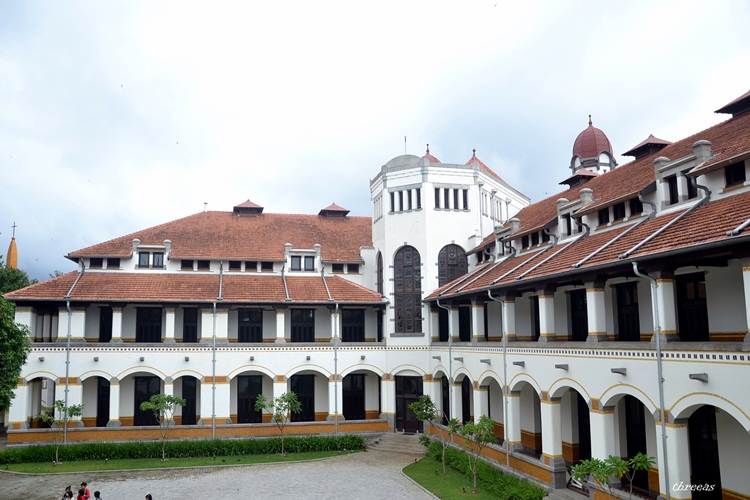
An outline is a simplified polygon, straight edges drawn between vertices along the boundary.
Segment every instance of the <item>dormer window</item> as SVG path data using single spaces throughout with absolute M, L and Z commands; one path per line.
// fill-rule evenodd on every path
M 358 274 L 359 272 L 359 264 L 348 264 L 348 273 L 351 274 Z
M 625 203 L 623 202 L 621 203 L 615 204 L 612 208 L 613 216 L 613 220 L 616 221 L 624 219 L 626 215 Z
M 643 205 L 639 198 L 634 198 L 629 201 L 630 211 L 630 215 L 631 217 L 642 214 L 643 212 Z
M 672 176 L 665 177 L 664 180 L 667 186 L 668 202 L 669 205 L 673 205 L 678 203 L 679 199 L 678 188 L 678 181 L 676 175 L 670 175 Z
M 91 258 L 89 262 L 89 268 L 94 269 L 101 269 L 103 266 L 103 258 Z
M 528 235 L 524 235 L 521 239 L 522 249 L 525 249 L 529 247 L 529 237 Z
M 531 245 L 533 246 L 537 246 L 539 243 L 539 233 L 537 232 L 531 234 Z
M 609 208 L 605 208 L 598 211 L 598 219 L 599 225 L 604 225 L 608 224 L 610 220 L 609 217 Z
M 229 261 L 229 271 L 241 271 L 241 261 Z
M 119 269 L 121 264 L 120 258 L 119 257 L 117 258 L 107 258 L 107 268 L 110 269 Z
M 303 256 L 295 255 L 291 257 L 291 271 L 302 271 L 304 268 L 304 271 L 315 271 L 315 256 Z
M 200 271 L 206 271 L 210 270 L 210 261 L 208 260 L 198 260 L 197 263 L 197 269 Z
M 698 193 L 696 184 L 694 178 L 687 177 L 686 173 L 690 170 L 687 170 L 682 173 L 684 177 L 685 175 L 687 186 L 687 200 L 693 199 L 698 197 Z
M 164 266 L 164 253 L 162 252 L 154 252 L 152 256 L 153 258 L 153 265 L 152 263 L 153 268 L 163 268 Z
M 565 236 L 569 236 L 572 234 L 572 230 L 571 215 L 569 214 L 565 214 L 562 216 L 563 224 L 563 228 L 564 234 Z
M 731 187 L 736 185 L 743 184 L 746 180 L 745 162 L 740 162 L 728 166 L 724 168 L 725 178 L 725 183 L 726 187 Z
M 139 252 L 138 257 L 139 255 L 138 267 L 141 268 L 149 268 L 150 260 L 150 252 Z
M 344 264 L 338 263 L 333 263 L 332 266 L 332 272 L 337 274 L 341 273 L 342 275 L 344 272 Z
M 183 259 L 182 261 L 181 259 L 181 265 L 180 269 L 186 271 L 192 271 L 194 268 L 194 260 L 187 260 Z

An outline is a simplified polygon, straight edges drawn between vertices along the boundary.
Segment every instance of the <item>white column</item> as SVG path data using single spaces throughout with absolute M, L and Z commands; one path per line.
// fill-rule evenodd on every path
M 275 343 L 286 343 L 285 336 L 285 320 L 288 309 L 276 309 L 276 338 Z
M 605 286 L 603 282 L 586 283 L 587 316 L 588 318 L 588 331 L 587 342 L 600 342 L 609 340 L 606 327 Z
M 474 422 L 478 422 L 481 417 L 489 415 L 488 387 L 483 387 L 475 386 L 473 392 L 473 402 Z
M 334 309 L 330 309 L 330 317 L 331 341 L 333 342 L 336 337 L 340 337 L 338 326 L 340 322 L 338 321 L 341 315 L 341 312 Z
M 176 307 L 165 307 L 165 343 L 170 344 L 175 343 L 175 331 L 176 323 L 175 319 L 176 315 Z
M 113 313 L 112 324 L 112 336 L 111 343 L 122 343 L 122 333 L 123 311 L 124 307 L 120 306 L 113 306 L 112 309 Z
M 459 310 L 458 306 L 451 306 L 449 312 L 449 322 L 450 326 L 449 330 L 449 334 L 452 338 L 452 341 L 455 342 L 459 341 L 460 337 L 460 331 Z
M 540 292 L 538 296 L 539 300 L 540 334 L 539 342 L 557 341 L 555 329 L 554 289 L 547 289 Z
M 215 402 L 215 407 L 216 421 L 217 425 L 226 424 L 231 424 L 232 422 L 230 417 L 231 413 L 230 404 L 231 395 L 230 384 L 226 376 L 217 376 L 216 379 Z
M 11 405 L 8 414 L 8 420 L 7 424 L 9 430 L 15 430 L 22 429 L 27 427 L 28 418 L 30 417 L 29 400 L 29 387 L 24 379 L 19 379 L 18 384 L 14 391 L 15 396 L 11 401 Z
M 507 396 L 507 412 L 508 422 L 505 423 L 505 430 L 507 438 L 508 447 L 512 450 L 522 448 L 521 429 L 521 395 L 520 391 L 512 391 Z
M 676 306 L 675 299 L 675 280 L 672 272 L 662 271 L 656 279 L 657 283 L 657 301 L 662 341 L 678 341 Z M 652 340 L 655 344 L 655 336 Z
M 433 379 L 432 375 L 429 374 L 424 377 L 423 384 L 423 393 L 429 396 L 435 405 L 439 408 L 442 395 L 441 388 L 440 379 Z
M 450 414 L 452 418 L 456 418 L 457 420 L 462 421 L 463 412 L 462 409 L 462 384 L 457 382 L 452 382 L 450 386 L 451 395 L 450 402 L 451 406 L 450 410 Z
M 659 471 L 660 493 L 660 498 L 666 498 L 666 492 L 669 487 L 672 499 L 689 499 L 693 497 L 689 487 L 680 487 L 680 485 L 687 486 L 691 484 L 689 454 L 689 439 L 687 422 L 676 424 L 667 424 L 666 430 L 667 442 L 666 457 L 668 461 L 669 475 L 669 485 L 665 484 L 664 451 L 662 445 L 660 422 L 656 422 L 657 444 L 657 466 Z
M 228 309 L 224 308 L 216 308 L 216 339 L 217 343 L 221 343 L 225 344 L 228 343 L 229 313 Z
M 335 421 L 337 414 L 340 421 L 344 420 L 342 407 L 343 403 L 342 386 L 342 382 L 341 375 L 336 375 L 336 379 L 333 375 L 330 377 L 328 386 L 329 390 L 328 398 L 329 414 L 327 418 L 328 421 Z
M 549 400 L 541 400 L 540 403 L 542 431 L 542 453 L 545 464 L 550 465 L 564 463 L 562 444 L 562 424 L 561 402 L 560 398 L 553 398 Z
M 71 307 L 70 318 L 71 343 L 85 343 L 85 332 L 86 314 L 85 307 Z M 66 307 L 59 308 L 58 337 L 58 341 L 67 341 L 68 331 L 68 312 Z
M 745 314 L 746 322 L 746 327 L 747 331 L 746 335 L 744 339 L 745 344 L 750 344 L 750 262 L 745 260 L 742 270 L 744 293 Z
M 69 378 L 68 391 L 68 407 L 75 405 L 79 405 L 83 404 L 83 386 L 77 378 L 73 377 Z M 82 416 L 69 416 L 69 428 L 78 427 L 83 427 Z M 64 383 L 64 379 L 61 378 L 61 383 L 57 386 L 60 390 L 59 394 L 63 397 L 61 398 L 56 394 L 56 399 L 64 399 L 64 394 L 65 388 Z
M 214 393 L 212 383 L 211 377 L 207 376 L 201 381 L 200 388 L 200 419 L 198 423 L 200 425 L 211 425 L 212 408 L 213 394 Z
M 381 418 L 388 420 L 388 421 L 393 429 L 395 425 L 395 379 L 391 374 L 387 373 L 381 377 Z
M 471 317 L 472 339 L 475 342 L 485 342 L 484 313 L 484 303 L 479 301 L 473 300 L 471 306 Z
M 615 422 L 614 409 L 611 407 L 607 407 L 598 410 L 590 409 L 590 428 L 591 436 L 596 437 L 591 442 L 591 452 L 593 458 L 605 459 L 612 455 L 616 455 L 615 432 Z
M 504 312 L 502 316 L 503 326 L 503 331 L 506 336 L 508 342 L 517 340 L 515 314 L 515 297 L 510 295 L 503 298 Z
M 164 381 L 163 386 L 164 395 L 169 396 L 174 396 L 174 381 L 171 377 L 167 377 Z
M 109 412 L 109 420 L 106 427 L 121 427 L 120 416 L 120 384 L 119 379 L 113 377 L 110 381 L 110 389 Z

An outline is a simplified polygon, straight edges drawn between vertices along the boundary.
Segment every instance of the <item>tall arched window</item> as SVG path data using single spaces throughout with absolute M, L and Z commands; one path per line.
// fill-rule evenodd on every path
M 413 333 L 422 331 L 421 302 L 421 261 L 419 253 L 416 249 L 410 246 L 406 246 L 397 251 L 394 260 L 394 288 L 395 310 L 395 333 Z
M 383 262 L 382 255 L 379 251 L 377 254 L 377 265 L 376 263 L 377 268 L 376 281 L 377 292 L 383 296 L 384 292 L 383 284 L 384 286 L 383 277 Z
M 449 244 L 442 248 L 438 256 L 438 274 L 439 286 L 442 286 L 467 273 L 468 271 L 468 261 L 464 249 L 456 244 Z

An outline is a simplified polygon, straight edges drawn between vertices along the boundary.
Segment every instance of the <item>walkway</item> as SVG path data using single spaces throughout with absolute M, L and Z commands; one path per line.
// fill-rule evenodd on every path
M 420 456 L 376 450 L 316 461 L 276 464 L 233 466 L 210 468 L 128 471 L 37 475 L 11 474 L 0 470 L 0 499 L 48 500 L 59 499 L 65 486 L 71 483 L 74 487 L 83 481 L 87 482 L 92 493 L 99 489 L 104 500 L 142 500 L 148 492 L 157 500 L 181 500 L 195 498 L 269 498 L 322 499 L 396 499 L 413 500 L 434 498 L 401 474 L 401 469 Z

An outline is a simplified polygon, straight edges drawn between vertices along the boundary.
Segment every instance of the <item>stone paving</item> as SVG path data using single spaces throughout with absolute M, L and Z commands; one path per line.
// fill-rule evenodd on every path
M 274 464 L 195 468 L 35 475 L 0 472 L 0 500 L 59 500 L 66 484 L 78 485 L 86 480 L 92 493 L 99 489 L 103 500 L 142 500 L 148 492 L 156 500 L 277 498 L 282 499 L 402 499 L 414 500 L 435 498 L 401 474 L 401 469 L 420 456 L 380 451 L 370 451 L 315 461 Z

